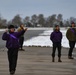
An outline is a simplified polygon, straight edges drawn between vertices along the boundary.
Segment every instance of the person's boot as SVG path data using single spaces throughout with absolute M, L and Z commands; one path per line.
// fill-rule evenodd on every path
M 62 62 L 60 56 L 58 59 L 58 62 Z
M 70 56 L 68 56 L 68 59 L 74 59 L 74 57 Z
M 10 73 L 10 75 L 14 75 L 15 73 L 16 72 L 12 70 Z
M 53 56 L 52 58 L 52 62 L 55 62 L 55 60 Z

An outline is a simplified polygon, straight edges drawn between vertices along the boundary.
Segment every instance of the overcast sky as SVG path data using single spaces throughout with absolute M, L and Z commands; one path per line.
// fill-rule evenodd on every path
M 63 18 L 66 19 L 70 18 L 71 17 L 75 17 L 76 19 L 76 0 L 0 0 L 0 13 L 2 17 L 8 20 L 12 19 L 15 15 L 20 14 L 21 17 L 23 18 L 27 16 L 32 16 L 34 14 L 38 14 L 36 15 L 40 14 L 44 14 L 45 17 L 47 17 L 53 14 L 57 14 L 57 15 L 61 13 L 62 15 L 63 13 Z

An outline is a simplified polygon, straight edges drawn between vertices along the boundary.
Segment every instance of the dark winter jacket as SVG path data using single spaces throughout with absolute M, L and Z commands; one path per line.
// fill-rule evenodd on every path
M 50 41 L 51 39 L 53 43 L 58 42 L 62 43 L 61 42 L 62 38 L 62 33 L 59 31 L 53 31 L 50 36 Z
M 24 34 L 25 31 L 23 29 L 21 32 L 17 32 L 9 33 L 5 32 L 2 37 L 2 39 L 6 41 L 6 46 L 8 49 L 11 48 L 19 48 L 19 37 Z
M 66 33 L 66 36 L 69 41 L 76 41 L 76 28 L 69 28 Z

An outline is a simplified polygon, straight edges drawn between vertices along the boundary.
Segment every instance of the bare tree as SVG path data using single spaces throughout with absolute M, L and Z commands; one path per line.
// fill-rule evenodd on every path
M 0 28 L 7 27 L 7 20 L 2 18 L 0 14 Z
M 30 21 L 30 17 L 28 16 L 26 16 L 23 21 L 25 24 Z
M 31 25 L 30 18 L 29 16 L 26 16 L 23 21 L 24 25 L 28 27 L 32 26 Z
M 63 14 L 58 14 L 57 19 L 58 21 L 62 21 L 63 20 L 62 15 Z
M 44 27 L 45 21 L 44 15 L 43 14 L 39 14 L 38 19 L 38 24 L 42 25 L 40 26 L 43 27 Z
M 62 27 L 63 25 L 63 21 L 62 14 L 58 14 L 57 19 L 58 24 Z
M 17 25 L 15 26 L 20 26 L 18 25 L 22 24 L 22 19 L 18 13 L 12 20 L 12 24 Z
M 53 28 L 56 22 L 56 14 L 52 14 L 54 15 L 48 17 L 47 20 L 47 24 L 50 28 L 51 27 L 53 26 Z
M 34 14 L 31 18 L 31 22 L 32 22 L 34 27 L 36 27 L 38 22 L 38 18 L 37 15 Z

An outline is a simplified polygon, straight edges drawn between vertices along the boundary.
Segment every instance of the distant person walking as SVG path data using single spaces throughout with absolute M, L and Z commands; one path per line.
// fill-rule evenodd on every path
M 20 36 L 24 34 L 27 29 L 27 28 L 19 32 L 15 32 L 15 28 L 14 25 L 9 25 L 8 27 L 8 31 L 7 29 L 6 32 L 3 33 L 2 39 L 6 41 L 6 46 L 8 50 L 7 54 L 8 54 L 9 68 L 9 70 L 10 74 L 14 74 L 16 70 L 17 60 L 18 56 L 19 42 L 20 41 L 18 41 Z
M 58 62 L 62 62 L 61 59 L 61 46 L 62 36 L 62 32 L 61 34 L 60 29 L 58 25 L 56 25 L 54 30 L 51 34 L 50 36 L 50 40 L 51 40 L 53 44 L 52 57 L 52 62 L 55 62 L 55 57 L 56 47 L 58 50 Z
M 19 41 L 19 47 L 20 45 L 19 49 L 20 51 L 24 51 L 23 46 L 24 38 L 24 34 L 20 36 Z M 24 25 L 22 23 L 18 29 L 18 32 L 22 31 L 24 29 Z
M 68 30 L 67 29 L 66 36 L 69 42 L 69 45 L 70 49 L 69 47 L 68 58 L 71 59 L 75 59 L 72 57 L 72 53 L 75 46 L 76 40 L 76 32 L 75 23 L 73 22 L 72 21 L 71 26 Z

